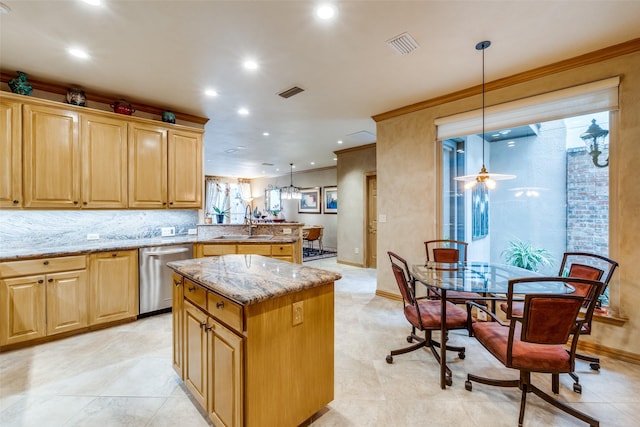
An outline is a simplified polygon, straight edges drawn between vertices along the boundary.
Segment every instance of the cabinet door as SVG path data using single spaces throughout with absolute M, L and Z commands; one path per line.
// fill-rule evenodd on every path
M 139 124 L 129 124 L 128 142 L 129 154 L 128 164 L 129 168 L 129 207 L 136 208 L 162 208 L 167 206 L 167 130 L 161 127 Z
M 202 167 L 202 136 L 198 133 L 183 131 L 169 131 L 168 136 L 168 193 L 169 207 L 181 209 L 186 208 L 202 208 L 202 184 L 203 180 Z
M 218 322 L 211 320 L 212 325 L 208 334 L 208 358 L 209 376 L 208 380 L 209 388 L 209 394 L 208 412 L 215 425 L 230 427 L 243 425 L 242 412 L 243 380 L 242 381 L 243 339 Z
M 24 206 L 34 208 L 69 208 L 80 207 L 80 157 L 78 127 L 78 114 L 73 111 L 58 108 L 30 105 L 23 105 L 24 161 L 23 165 L 24 181 Z
M 47 335 L 51 335 L 86 327 L 88 323 L 87 307 L 88 303 L 87 298 L 87 287 L 86 270 L 79 270 L 77 271 L 47 274 L 46 279 L 46 313 Z
M 127 144 L 127 125 L 125 121 L 104 117 L 98 115 L 80 114 L 81 125 L 82 169 L 82 204 L 84 208 L 127 208 L 127 188 L 127 159 L 128 155 Z
M 184 366 L 184 383 L 190 391 L 192 395 L 202 408 L 207 408 L 207 333 L 206 329 L 207 325 L 207 315 L 188 301 L 184 300 Z
M 172 296 L 172 313 L 173 335 L 173 367 L 177 374 L 182 378 L 184 378 L 183 367 L 183 338 L 184 334 L 183 327 L 183 315 L 184 285 L 182 277 L 174 273 L 172 276 L 173 287 Z
M 93 325 L 137 316 L 138 310 L 137 250 L 108 252 L 92 254 L 90 258 L 90 273 L 89 324 Z
M 12 344 L 46 336 L 45 315 L 45 275 L 38 275 L 7 279 L 0 281 L 0 298 L 1 308 L 0 345 Z
M 0 208 L 21 207 L 22 199 L 22 168 L 21 164 L 22 160 L 21 119 L 21 105 L 1 98 L 0 103 Z

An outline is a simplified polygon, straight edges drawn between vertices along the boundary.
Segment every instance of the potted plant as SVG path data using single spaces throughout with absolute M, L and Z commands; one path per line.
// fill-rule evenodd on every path
M 531 243 L 518 240 L 509 242 L 509 247 L 502 252 L 502 256 L 507 264 L 511 265 L 532 271 L 537 271 L 542 266 L 549 266 L 553 265 L 553 258 L 550 252 L 545 249 L 533 247 Z
M 216 215 L 217 221 L 218 224 L 222 224 L 224 221 L 224 216 L 228 214 L 229 210 L 230 209 L 222 209 L 218 207 L 213 207 L 214 214 Z

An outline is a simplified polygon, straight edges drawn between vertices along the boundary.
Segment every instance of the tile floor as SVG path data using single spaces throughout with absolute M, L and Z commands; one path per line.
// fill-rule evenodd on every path
M 405 346 L 408 329 L 398 302 L 375 296 L 375 271 L 340 265 L 333 258 L 305 263 L 310 266 L 340 271 L 344 278 L 336 283 L 336 327 L 335 400 L 309 424 L 314 427 L 325 426 L 516 426 L 520 396 L 518 389 L 503 389 L 475 384 L 472 393 L 464 389 L 465 373 L 470 372 L 511 378 L 517 372 L 507 372 L 478 344 L 462 332 L 451 332 L 450 343 L 468 346 L 466 360 L 449 357 L 455 383 L 445 391 L 439 388 L 437 363 L 425 349 L 396 357 L 392 366 L 384 361 L 389 349 Z M 20 350 L 0 354 L 0 427 L 115 426 L 150 427 L 161 426 L 197 427 L 210 425 L 193 404 L 171 367 L 171 317 L 167 314 L 108 329 Z M 601 372 L 590 371 L 588 364 L 579 361 L 577 368 L 583 387 L 583 395 L 573 394 L 568 376 L 562 376 L 560 398 L 578 408 L 599 418 L 603 427 L 639 425 L 638 416 L 640 401 L 640 366 L 603 358 Z M 556 410 L 535 396 L 529 395 L 524 426 L 582 426 L 587 425 Z M 550 390 L 549 377 L 538 377 L 536 383 Z

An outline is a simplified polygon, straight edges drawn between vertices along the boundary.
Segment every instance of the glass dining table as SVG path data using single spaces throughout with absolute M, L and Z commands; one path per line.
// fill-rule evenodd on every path
M 441 339 L 443 343 L 440 347 L 440 378 L 441 388 L 445 389 L 447 385 L 451 385 L 452 381 L 451 377 L 447 375 L 445 339 L 447 335 L 446 324 L 446 311 L 445 306 L 448 291 L 456 291 L 455 299 L 459 300 L 467 295 L 469 300 L 479 301 L 484 300 L 488 302 L 502 301 L 506 300 L 509 280 L 517 278 L 530 277 L 542 277 L 541 274 L 529 270 L 507 265 L 473 261 L 462 263 L 438 263 L 430 261 L 425 264 L 412 265 L 411 270 L 412 279 L 435 291 L 440 295 L 441 303 Z M 520 284 L 517 290 L 517 294 L 549 293 L 549 294 L 570 293 L 575 290 L 563 282 L 548 282 L 542 283 L 531 282 Z M 458 292 L 470 293 L 462 296 Z

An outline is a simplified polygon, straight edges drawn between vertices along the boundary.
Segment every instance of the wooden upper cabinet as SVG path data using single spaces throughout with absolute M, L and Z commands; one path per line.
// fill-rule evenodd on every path
M 128 155 L 127 144 L 127 121 L 89 114 L 81 114 L 81 124 L 80 131 L 81 135 L 82 157 L 82 208 L 124 208 L 128 207 L 127 186 L 127 159 Z
M 167 130 L 163 127 L 133 123 L 129 125 L 128 141 L 129 145 L 129 156 L 128 160 L 129 170 L 129 207 L 136 208 L 163 208 L 167 206 Z
M 0 208 L 21 207 L 22 201 L 22 164 L 21 115 L 21 106 L 19 103 L 0 98 Z
M 24 153 L 23 171 L 24 187 L 24 207 L 39 208 L 69 208 L 80 207 L 80 150 L 78 130 L 78 115 L 75 111 L 38 105 L 23 105 L 23 131 Z
M 202 183 L 203 179 L 202 168 L 202 134 L 193 132 L 170 130 L 168 134 L 168 199 L 170 208 L 202 208 Z

